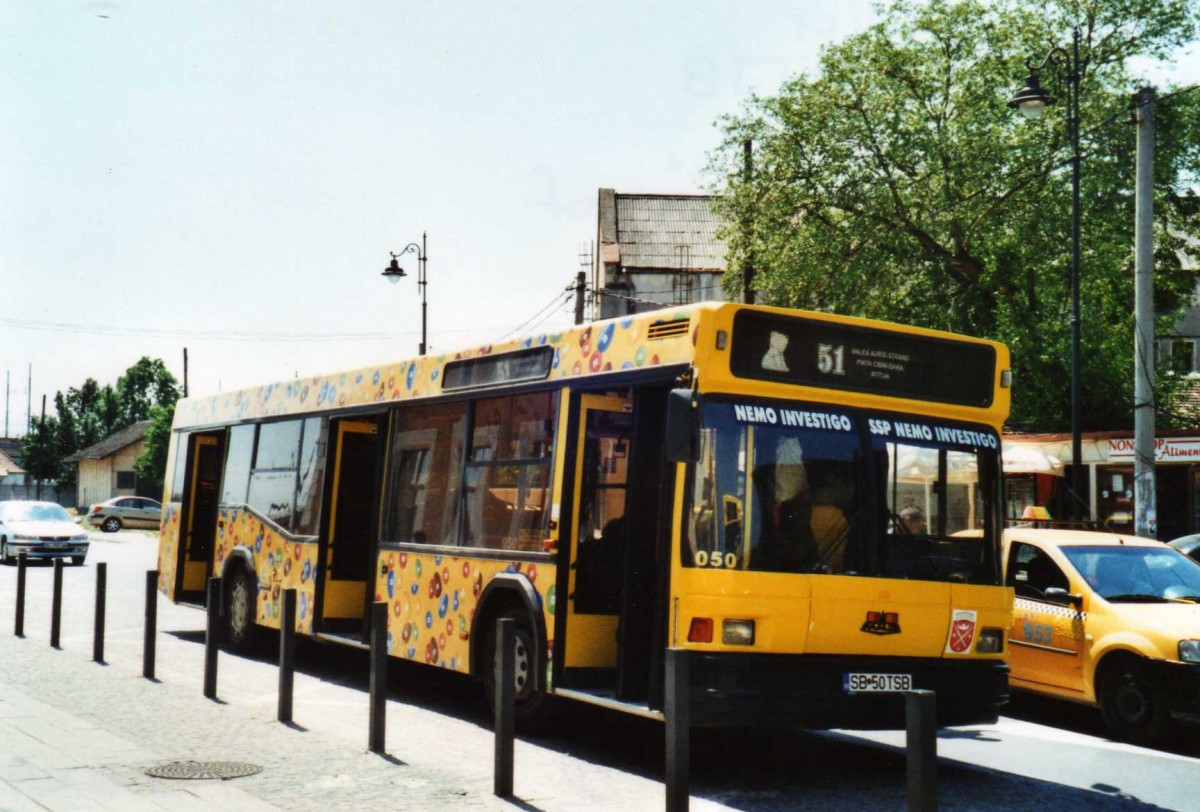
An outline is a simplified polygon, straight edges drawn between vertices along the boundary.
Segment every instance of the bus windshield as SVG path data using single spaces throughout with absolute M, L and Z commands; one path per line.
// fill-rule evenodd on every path
M 792 403 L 706 402 L 702 408 L 700 456 L 690 474 L 684 566 L 776 572 L 863 575 L 955 582 L 995 583 L 998 445 L 994 432 L 922 420 L 914 422 L 883 415 L 864 416 L 850 409 Z

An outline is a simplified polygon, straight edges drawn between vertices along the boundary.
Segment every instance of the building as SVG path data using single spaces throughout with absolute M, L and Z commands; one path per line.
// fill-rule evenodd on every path
M 713 209 L 714 195 L 625 194 L 602 188 L 598 198 L 597 254 L 592 287 L 597 297 L 596 318 L 608 318 L 699 301 L 725 299 L 721 284 L 727 246 L 717 235 L 724 221 Z
M 83 508 L 91 504 L 104 501 L 115 496 L 136 495 L 158 498 L 162 495 L 154 492 L 145 493 L 139 488 L 134 463 L 143 452 L 145 444 L 145 434 L 152 422 L 147 420 L 137 422 L 84 449 L 65 458 L 64 463 L 78 463 L 77 490 L 77 504 Z
M 1020 519 L 1025 507 L 1046 507 L 1054 520 L 1069 516 L 1064 479 L 1069 477 L 1068 465 L 1071 461 L 1071 438 L 1069 434 L 1006 434 L 1004 440 L 1007 518 Z M 1087 502 L 1084 514 L 1102 528 L 1123 533 L 1134 534 L 1134 435 L 1132 430 L 1084 433 L 1081 438 L 1082 463 L 1085 467 L 1083 478 Z M 1200 432 L 1183 430 L 1158 430 L 1155 437 L 1156 536 L 1165 540 L 1200 531 Z M 1009 464 L 1011 459 L 1034 459 L 1039 456 L 1052 461 L 1049 468 L 1039 470 L 1036 465 Z
M 27 494 L 27 482 L 28 478 L 25 471 L 15 462 L 12 453 L 0 446 L 0 501 L 12 499 L 22 499 L 29 498 Z

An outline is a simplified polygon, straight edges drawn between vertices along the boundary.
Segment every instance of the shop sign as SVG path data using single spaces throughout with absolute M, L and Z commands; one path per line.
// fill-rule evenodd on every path
M 1154 462 L 1200 462 L 1200 438 L 1188 437 L 1184 438 L 1157 438 L 1155 442 Z M 1135 460 L 1135 442 L 1133 438 L 1108 439 L 1108 460 L 1112 462 L 1127 461 L 1131 462 Z

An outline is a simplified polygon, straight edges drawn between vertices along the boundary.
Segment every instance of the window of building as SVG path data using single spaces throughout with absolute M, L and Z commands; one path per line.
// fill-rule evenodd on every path
M 133 471 L 116 471 L 116 486 L 118 490 L 131 490 L 136 488 L 136 473 Z

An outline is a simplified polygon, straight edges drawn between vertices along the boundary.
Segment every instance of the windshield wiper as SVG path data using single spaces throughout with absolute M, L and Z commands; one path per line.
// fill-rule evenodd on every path
M 1131 594 L 1121 594 L 1109 596 L 1102 596 L 1106 600 L 1110 602 L 1154 603 L 1163 603 L 1170 602 L 1170 599 L 1161 596 L 1155 595 L 1133 593 Z

